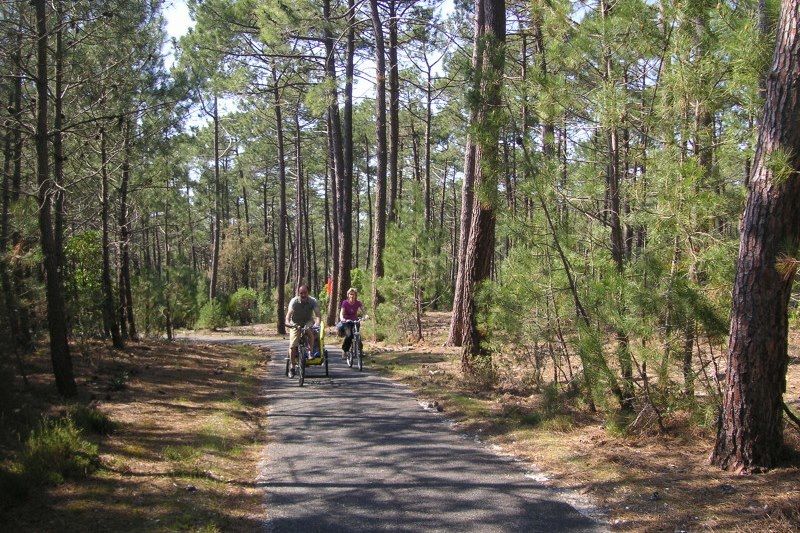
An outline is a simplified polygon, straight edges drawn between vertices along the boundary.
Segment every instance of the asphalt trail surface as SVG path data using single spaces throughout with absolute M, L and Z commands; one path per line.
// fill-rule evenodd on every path
M 351 369 L 340 359 L 341 351 L 330 349 L 330 377 L 325 377 L 322 367 L 310 367 L 303 387 L 283 374 L 287 341 L 247 339 L 225 341 L 269 346 L 273 352 L 264 389 L 269 406 L 267 452 L 257 483 L 265 488 L 267 532 L 445 531 L 516 532 L 603 531 L 608 528 L 577 511 L 563 495 L 528 477 L 524 465 L 492 452 L 484 445 L 452 429 L 445 415 L 423 408 L 407 388 L 370 372 Z

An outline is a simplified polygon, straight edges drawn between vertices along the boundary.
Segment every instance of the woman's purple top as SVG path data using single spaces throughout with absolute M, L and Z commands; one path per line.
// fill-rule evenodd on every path
M 358 300 L 351 302 L 347 299 L 341 302 L 341 307 L 343 310 L 343 315 L 346 320 L 358 320 L 358 310 L 362 307 L 362 303 Z

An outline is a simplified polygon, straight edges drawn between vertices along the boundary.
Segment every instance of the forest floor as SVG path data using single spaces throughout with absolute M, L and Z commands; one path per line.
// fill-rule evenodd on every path
M 6 391 L 1 403 L 0 492 L 7 491 L 0 498 L 0 520 L 5 531 L 258 531 L 263 519 L 263 490 L 253 483 L 266 441 L 266 405 L 262 388 L 268 354 L 256 347 L 150 342 L 129 343 L 125 350 L 112 350 L 104 343 L 90 342 L 72 346 L 80 397 L 66 405 L 55 394 L 46 349 L 26 359 L 31 388 Z M 20 474 L 15 482 L 12 474 L 24 470 L 23 448 L 29 432 L 46 416 L 56 419 L 80 407 L 98 411 L 109 418 L 114 428 L 107 437 L 86 432 L 86 438 L 97 445 L 96 469 L 84 479 L 70 479 L 55 485 L 32 485 Z
M 269 354 L 250 346 L 150 342 L 132 343 L 123 351 L 110 350 L 106 344 L 91 342 L 73 346 L 81 396 L 73 406 L 63 405 L 55 394 L 45 350 L 27 360 L 32 388 L 0 391 L 0 470 L 13 470 L 27 432 L 44 415 L 59 416 L 77 404 L 92 407 L 108 416 L 116 428 L 109 436 L 91 436 L 99 447 L 99 468 L 85 479 L 33 490 L 27 499 L 13 503 L 0 497 L 0 522 L 24 531 L 159 530 L 240 531 L 259 530 L 264 511 L 262 490 L 253 482 L 268 434 L 265 424 L 267 407 L 261 386 Z M 764 474 L 737 477 L 707 465 L 713 443 L 713 421 L 699 421 L 697 415 L 676 409 L 665 417 L 666 432 L 659 432 L 651 419 L 625 432 L 630 420 L 609 421 L 536 390 L 511 362 L 503 361 L 500 379 L 492 389 L 465 381 L 459 371 L 459 349 L 441 347 L 446 337 L 448 314 L 431 312 L 425 319 L 425 341 L 413 344 L 367 343 L 366 369 L 379 372 L 412 388 L 425 405 L 443 411 L 460 429 L 537 468 L 542 483 L 578 492 L 604 512 L 612 529 L 622 531 L 800 531 L 800 461 L 797 457 Z M 790 362 L 786 400 L 796 410 L 800 404 L 800 336 L 790 341 Z M 212 336 L 243 335 L 275 336 L 274 327 L 229 328 Z M 791 427 L 786 430 L 787 443 L 800 451 L 800 432 Z
M 645 411 L 642 417 L 614 420 L 554 398 L 531 385 L 532 379 L 519 373 L 531 363 L 501 360 L 498 382 L 491 388 L 464 380 L 460 370 L 460 349 L 444 347 L 449 325 L 449 313 L 431 313 L 425 316 L 423 342 L 404 344 L 366 342 L 365 367 L 408 385 L 427 406 L 444 412 L 460 430 L 470 433 L 504 453 L 535 466 L 540 472 L 539 481 L 583 494 L 604 513 L 613 531 L 741 531 L 745 532 L 780 531 L 800 531 L 800 432 L 795 426 L 787 427 L 785 436 L 792 453 L 781 466 L 763 474 L 743 476 L 723 472 L 707 463 L 714 442 L 715 410 L 688 410 L 677 408 L 665 415 L 665 432 L 660 431 L 651 412 Z M 790 362 L 785 400 L 796 412 L 800 406 L 800 334 L 794 332 L 790 341 Z M 237 334 L 274 335 L 274 326 L 230 328 Z M 723 354 L 717 353 L 718 363 L 724 372 Z M 368 322 L 364 334 L 370 335 Z

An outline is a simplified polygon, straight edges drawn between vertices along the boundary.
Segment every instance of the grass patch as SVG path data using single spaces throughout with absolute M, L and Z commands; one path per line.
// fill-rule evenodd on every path
M 168 446 L 163 449 L 162 454 L 163 457 L 168 460 L 181 463 L 194 460 L 200 457 L 201 453 L 195 446 L 182 445 L 184 446 Z
M 635 414 L 616 411 L 609 414 L 604 424 L 604 428 L 608 434 L 613 437 L 626 437 L 629 433 L 629 428 L 635 417 Z
M 106 436 L 111 434 L 115 428 L 115 424 L 107 415 L 96 409 L 82 405 L 76 405 L 69 410 L 68 416 L 74 423 L 76 427 L 82 430 L 96 434 Z
M 575 426 L 572 416 L 563 414 L 558 414 L 544 420 L 540 423 L 540 428 L 545 431 L 550 431 L 560 433 L 566 433 L 572 431 Z
M 486 417 L 490 414 L 489 406 L 483 401 L 463 394 L 455 393 L 448 394 L 448 399 L 458 411 L 466 417 L 472 419 Z
M 85 477 L 98 467 L 98 447 L 84 438 L 83 434 L 69 417 L 55 420 L 43 420 L 39 427 L 33 431 L 26 442 L 20 461 L 23 475 L 35 484 L 61 484 L 66 479 L 77 479 Z

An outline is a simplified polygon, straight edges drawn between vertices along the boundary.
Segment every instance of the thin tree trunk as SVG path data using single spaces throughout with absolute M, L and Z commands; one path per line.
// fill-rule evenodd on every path
M 211 273 L 209 287 L 209 299 L 213 300 L 217 297 L 217 292 L 219 261 L 221 238 L 221 204 L 220 178 L 219 137 L 219 129 L 218 98 L 215 93 L 214 100 L 214 107 L 212 119 L 214 136 L 213 140 L 214 160 L 214 203 L 212 243 Z
M 398 49 L 398 24 L 396 4 L 396 0 L 388 0 L 389 19 L 388 23 L 389 29 L 389 46 L 388 50 L 389 68 L 389 140 L 388 177 L 389 181 L 388 218 L 390 224 L 398 219 L 399 185 L 400 180 L 398 163 L 400 142 L 399 133 L 399 69 L 397 53 Z M 379 16 L 376 9 L 373 13 L 373 21 Z
M 277 290 L 276 313 L 276 322 L 277 332 L 282 335 L 286 335 L 285 318 L 286 248 L 287 216 L 286 195 L 286 167 L 284 149 L 283 126 L 281 98 L 276 70 L 272 69 L 274 105 L 276 124 L 279 178 L 279 216 L 278 247 L 276 259 Z
M 307 284 L 306 256 L 304 248 L 305 242 L 303 235 L 304 220 L 303 213 L 303 188 L 301 149 L 301 134 L 299 118 L 299 103 L 295 110 L 295 141 L 296 185 L 295 224 L 295 243 L 296 253 L 294 291 L 302 284 Z
M 332 209 L 331 219 L 330 220 L 332 224 L 329 232 L 331 239 L 331 261 L 332 265 L 331 280 L 331 293 L 328 305 L 326 320 L 326 325 L 332 325 L 336 320 L 336 314 L 337 304 L 336 299 L 339 292 L 339 272 L 340 250 L 341 242 L 340 238 L 339 195 L 339 181 L 336 177 L 335 166 L 335 150 L 332 131 L 333 126 L 329 115 L 327 122 L 328 132 L 328 155 L 327 160 L 329 164 L 326 170 L 329 174 L 331 188 L 330 193 Z
M 365 270 L 368 270 L 371 264 L 371 260 L 373 239 L 373 216 L 371 186 L 370 160 L 369 145 L 366 135 L 364 135 L 366 170 L 366 184 L 367 206 L 368 235 L 367 242 L 367 253 L 365 259 Z
M 114 310 L 114 297 L 111 279 L 110 254 L 109 231 L 108 227 L 109 213 L 109 187 L 108 178 L 106 140 L 105 128 L 100 127 L 102 197 L 101 208 L 102 232 L 102 279 L 104 296 L 103 311 L 105 326 L 111 334 L 113 346 L 118 349 L 125 348 Z
M 120 296 L 124 306 L 124 316 L 127 322 L 127 336 L 134 340 L 138 338 L 133 311 L 132 292 L 130 277 L 130 256 L 129 252 L 130 234 L 127 197 L 130 178 L 131 143 L 132 127 L 131 120 L 126 120 L 124 128 L 122 174 L 120 188 L 120 216 L 119 220 L 120 236 Z

